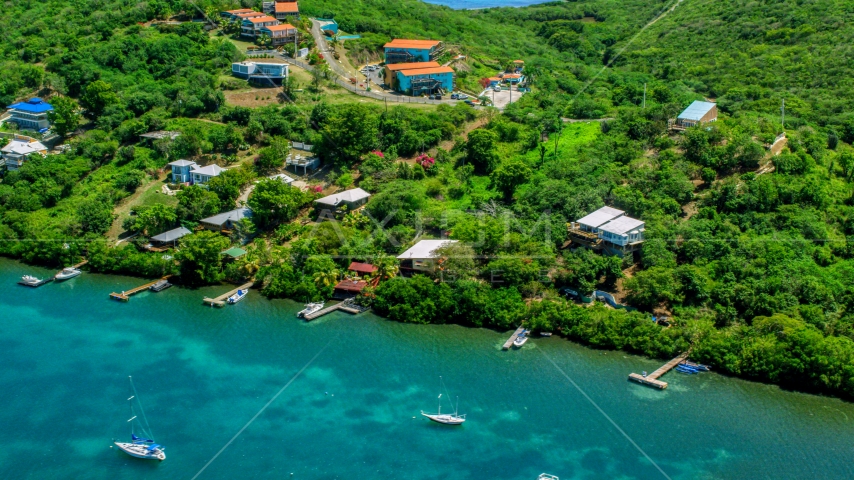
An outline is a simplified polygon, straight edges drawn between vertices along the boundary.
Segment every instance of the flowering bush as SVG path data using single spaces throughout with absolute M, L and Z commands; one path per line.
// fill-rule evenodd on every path
M 435 159 L 426 155 L 427 154 L 422 154 L 416 157 L 416 162 L 420 165 L 426 170 L 432 167 L 435 163 Z
M 380 151 L 379 150 L 375 150 L 371 152 L 371 153 L 381 158 L 385 158 L 384 154 Z

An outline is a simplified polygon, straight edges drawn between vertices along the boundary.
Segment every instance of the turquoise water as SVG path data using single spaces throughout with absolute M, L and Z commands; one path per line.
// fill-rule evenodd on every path
M 672 479 L 853 478 L 854 470 L 854 405 L 839 400 L 797 393 L 712 374 L 690 376 L 668 373 L 669 388 L 662 392 L 626 382 L 627 373 L 654 370 L 661 362 L 619 353 L 590 350 L 558 338 L 531 339 L 521 351 L 503 352 L 499 348 L 509 334 L 450 326 L 417 326 L 389 322 L 371 315 L 333 314 L 308 324 L 293 317 L 301 305 L 285 300 L 270 301 L 253 292 L 239 305 L 214 310 L 201 304 L 202 296 L 224 292 L 227 287 L 192 290 L 173 288 L 157 294 L 144 292 L 123 303 L 108 300 L 108 294 L 141 284 L 140 279 L 86 274 L 66 282 L 31 289 L 14 284 L 23 273 L 48 274 L 43 270 L 0 258 L 0 405 L 0 478 L 61 479 L 190 479 L 316 355 L 315 359 L 198 478 L 203 479 L 534 479 L 543 471 L 565 479 L 627 478 L 665 478 L 554 366 L 550 358 Z M 157 441 L 167 446 L 167 460 L 161 463 L 134 459 L 109 448 L 111 438 L 126 438 L 128 376 L 132 374 Z M 461 427 L 442 427 L 419 417 L 419 410 L 435 410 L 439 374 L 469 420 Z

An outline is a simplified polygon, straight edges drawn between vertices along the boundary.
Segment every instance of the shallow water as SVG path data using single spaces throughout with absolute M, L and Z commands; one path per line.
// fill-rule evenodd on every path
M 316 359 L 197 478 L 202 479 L 533 479 L 544 470 L 562 478 L 665 478 L 625 437 L 629 436 L 670 478 L 854 478 L 854 405 L 839 400 L 797 393 L 709 373 L 691 376 L 668 373 L 669 388 L 663 392 L 626 382 L 628 372 L 652 371 L 663 363 L 617 352 L 598 352 L 558 338 L 532 338 L 521 351 L 502 352 L 499 348 L 509 334 L 451 326 L 420 326 L 395 323 L 373 316 L 336 313 L 307 324 L 293 316 L 302 306 L 287 300 L 268 301 L 254 291 L 240 304 L 216 310 L 201 304 L 202 296 L 224 292 L 228 287 L 140 293 L 125 304 L 108 299 L 108 294 L 144 283 L 139 279 L 91 274 L 34 289 L 14 285 L 21 274 L 51 272 L 0 258 L 0 360 L 4 366 L 0 374 L 0 478 L 175 479 L 192 477 L 316 355 Z M 113 438 L 127 438 L 127 376 L 132 374 L 157 441 L 167 446 L 167 460 L 161 463 L 134 459 L 109 448 Z M 420 417 L 419 411 L 436 409 L 440 374 L 468 420 L 462 427 L 443 427 Z M 557 370 L 552 360 L 589 396 L 589 401 Z M 598 411 L 593 402 L 625 432 L 625 436 Z

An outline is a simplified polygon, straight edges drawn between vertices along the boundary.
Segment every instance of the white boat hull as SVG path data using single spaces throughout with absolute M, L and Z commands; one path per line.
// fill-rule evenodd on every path
M 515 348 L 520 348 L 527 342 L 528 338 L 526 337 L 522 338 L 524 339 L 516 339 L 518 340 L 514 341 L 513 346 Z
M 68 273 L 64 272 L 58 273 L 54 278 L 58 281 L 62 281 L 73 278 L 80 275 L 82 272 L 78 270 L 76 270 L 76 271 Z
M 145 444 L 138 444 L 122 442 L 113 442 L 117 447 L 129 455 L 137 458 L 163 461 L 166 457 L 162 449 L 156 449 L 150 452 Z
M 227 302 L 232 305 L 237 303 L 239 302 L 248 295 L 248 292 L 246 292 L 241 295 L 237 294 L 233 295 L 230 297 L 228 297 Z
M 422 411 L 421 414 L 431 420 L 438 423 L 449 425 L 459 425 L 466 421 L 464 417 L 447 414 L 428 414 Z

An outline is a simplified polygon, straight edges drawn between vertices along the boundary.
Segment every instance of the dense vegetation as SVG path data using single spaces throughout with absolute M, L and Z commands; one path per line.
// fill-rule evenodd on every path
M 507 329 L 520 322 L 601 348 L 616 348 L 665 357 L 692 348 L 694 357 L 725 372 L 799 388 L 854 397 L 854 196 L 854 122 L 847 106 L 852 66 L 848 61 L 854 17 L 840 2 L 685 2 L 641 32 L 642 28 L 674 3 L 597 0 L 465 12 L 414 2 L 308 0 L 299 3 L 304 15 L 335 16 L 344 31 L 364 36 L 345 45 L 353 59 L 378 58 L 380 45 L 393 37 L 440 38 L 469 57 L 457 67 L 459 84 L 469 89 L 520 57 L 534 90 L 502 112 L 459 106 L 418 109 L 327 99 L 320 75 L 304 91 L 286 83 L 282 103 L 253 108 L 227 104 L 224 91 L 240 87 L 226 75 L 230 62 L 243 56 L 226 36 L 205 33 L 200 23 L 150 26 L 145 22 L 174 15 L 181 20 L 237 5 L 231 3 L 115 2 L 80 9 L 63 0 L 50 0 L 37 5 L 9 5 L 0 22 L 7 34 L 0 55 L 8 73 L 0 81 L 0 98 L 7 103 L 38 94 L 58 105 L 53 122 L 70 147 L 66 152 L 28 161 L 20 171 L 7 173 L 0 184 L 0 253 L 32 262 L 66 264 L 86 254 L 92 270 L 146 275 L 178 274 L 187 285 L 254 278 L 266 295 L 307 301 L 327 299 L 351 260 L 374 262 L 382 281 L 359 299 L 393 321 L 453 323 Z M 282 170 L 289 140 L 313 143 L 328 169 L 321 188 L 359 186 L 373 195 L 364 210 L 333 215 L 309 208 L 314 195 L 262 177 Z M 606 204 L 646 221 L 646 243 L 634 258 L 609 257 L 567 247 L 566 224 Z M 234 226 L 229 237 L 203 231 L 184 238 L 172 256 L 141 251 L 148 237 L 179 225 L 195 228 L 202 218 L 234 208 L 249 186 L 253 217 Z M 180 157 L 232 167 L 205 187 L 191 186 L 137 205 L 131 214 L 121 208 L 161 182 L 165 164 Z M 441 252 L 446 259 L 434 276 L 398 277 L 395 256 L 420 238 L 459 239 Z M 717 123 L 673 135 L 666 125 L 691 100 L 717 98 L 722 114 Z M 564 289 L 611 291 L 639 312 L 579 305 L 563 297 Z M 776 157 L 765 148 L 783 132 L 778 108 L 785 98 L 787 147 Z M 164 129 L 181 131 L 175 140 L 140 141 L 139 134 Z M 220 253 L 233 243 L 246 244 L 247 255 L 225 263 Z M 113 246 L 120 231 L 139 232 L 137 239 Z M 602 122 L 566 123 L 565 118 L 605 118 Z M 669 317 L 668 328 L 651 321 L 652 315 Z

